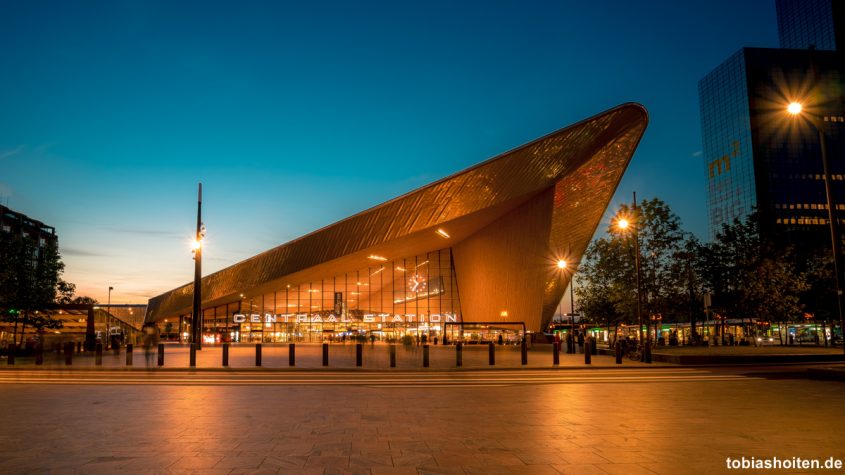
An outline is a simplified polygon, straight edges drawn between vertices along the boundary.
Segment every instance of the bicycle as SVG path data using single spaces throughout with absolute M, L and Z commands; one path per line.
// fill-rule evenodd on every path
M 626 350 L 626 355 L 630 360 L 635 361 L 641 361 L 642 359 L 642 353 L 640 348 L 639 345 L 637 345 L 627 351 Z

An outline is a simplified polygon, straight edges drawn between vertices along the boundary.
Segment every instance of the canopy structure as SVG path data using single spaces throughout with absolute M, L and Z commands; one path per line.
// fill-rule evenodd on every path
M 231 317 L 233 303 L 240 302 L 235 313 L 248 313 L 244 303 L 265 295 L 275 295 L 275 306 L 264 303 L 261 310 L 295 307 L 294 312 L 306 312 L 300 298 L 293 302 L 290 289 L 314 290 L 316 281 L 335 294 L 333 306 L 322 304 L 307 306 L 342 315 L 419 315 L 443 311 L 450 304 L 449 314 L 464 322 L 512 321 L 525 323 L 529 330 L 537 331 L 546 328 L 572 276 L 572 265 L 562 271 L 556 264 L 561 258 L 572 264 L 579 261 L 599 223 L 647 125 L 647 111 L 639 104 L 623 104 L 457 173 L 202 278 L 203 309 L 224 305 Z M 191 313 L 193 284 L 187 284 L 150 299 L 145 321 L 154 323 Z M 449 271 L 432 271 L 421 277 L 410 266 L 408 256 L 428 256 L 437 251 Z M 391 273 L 389 285 L 383 278 L 368 288 L 369 301 L 361 292 L 347 291 L 350 285 L 363 286 L 362 274 L 369 278 L 386 269 Z M 390 285 L 390 297 L 372 297 L 375 290 Z M 441 300 L 436 308 L 424 302 L 436 293 Z M 448 290 L 456 294 L 447 304 L 441 301 Z M 430 263 L 427 257 L 417 257 L 415 267 Z M 347 287 L 336 284 L 342 275 Z M 326 283 L 330 277 L 335 284 L 330 290 Z M 413 314 L 407 302 L 415 302 Z

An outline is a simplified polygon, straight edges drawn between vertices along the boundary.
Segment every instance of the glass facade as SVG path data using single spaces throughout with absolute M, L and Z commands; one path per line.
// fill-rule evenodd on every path
M 735 218 L 741 219 L 756 209 L 760 212 L 764 229 L 786 242 L 809 248 L 821 242 L 830 243 L 819 134 L 810 117 L 815 117 L 826 137 L 834 200 L 838 210 L 845 210 L 845 111 L 843 69 L 838 55 L 833 52 L 778 49 L 746 48 L 736 53 L 699 82 L 705 172 L 707 177 L 710 237 Z M 801 117 L 792 117 L 786 111 L 786 105 L 792 100 L 801 100 L 807 112 Z
M 742 218 L 751 212 L 756 205 L 755 174 L 752 149 L 751 130 L 744 50 L 740 50 L 702 79 L 699 83 L 699 93 L 704 162 L 706 175 L 708 218 L 711 240 L 724 223 L 729 223 L 735 218 Z
M 845 209 L 845 188 L 842 181 L 845 176 L 845 144 L 842 139 L 845 122 L 845 104 L 843 100 L 843 69 L 834 53 L 767 49 L 748 49 L 747 54 L 748 83 L 751 94 L 751 115 L 755 130 L 754 151 L 760 180 L 758 187 L 759 208 L 770 229 L 776 229 L 780 235 L 798 233 L 802 236 L 790 240 L 798 245 L 809 237 L 811 243 L 823 243 L 829 245 L 828 215 L 818 130 L 807 117 L 792 117 L 785 112 L 785 104 L 792 100 L 801 100 L 809 113 L 815 116 L 826 137 L 834 201 L 838 210 Z
M 285 284 L 260 295 L 241 297 L 236 301 L 203 310 L 204 317 L 203 338 L 206 343 L 233 342 L 306 342 L 339 341 L 363 337 L 369 340 L 392 341 L 407 337 L 430 340 L 443 337 L 446 324 L 461 322 L 460 307 L 451 250 L 444 249 L 397 260 L 386 260 L 378 256 L 370 256 L 373 265 L 351 272 L 347 272 L 308 282 Z M 179 332 L 182 341 L 189 341 L 190 315 L 182 315 Z
M 836 50 L 836 29 L 833 0 L 776 0 L 780 48 L 809 49 L 811 46 L 819 50 Z

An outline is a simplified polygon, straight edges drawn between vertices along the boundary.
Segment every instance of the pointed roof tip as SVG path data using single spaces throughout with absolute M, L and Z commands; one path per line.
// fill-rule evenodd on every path
M 642 104 L 638 102 L 634 101 L 630 101 L 626 102 L 623 102 L 612 108 L 609 110 L 620 108 L 635 108 L 640 109 L 645 113 L 647 114 L 647 110 L 645 106 Z
M 643 117 L 647 124 L 649 120 L 649 113 L 647 109 L 643 104 L 636 102 L 627 102 L 619 105 L 615 108 L 623 108 L 639 112 Z
M 642 120 L 647 124 L 649 120 L 649 112 L 643 104 L 631 101 L 633 102 L 626 102 L 610 108 L 584 120 L 579 122 L 586 122 L 605 115 L 623 111 L 641 116 Z

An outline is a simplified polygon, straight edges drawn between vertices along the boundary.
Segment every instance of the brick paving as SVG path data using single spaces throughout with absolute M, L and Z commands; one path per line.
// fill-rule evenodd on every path
M 238 473 L 489 474 L 502 473 L 577 474 L 655 474 L 726 473 L 725 457 L 845 457 L 841 443 L 845 438 L 845 388 L 838 382 L 745 378 L 726 381 L 702 377 L 700 381 L 613 383 L 617 373 L 609 370 L 605 380 L 594 383 L 550 384 L 466 385 L 423 387 L 409 382 L 406 386 L 314 385 L 269 386 L 91 385 L 3 384 L 0 388 L 0 473 Z

